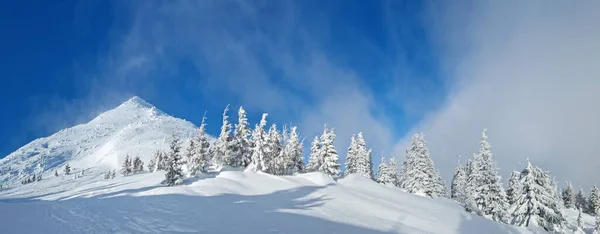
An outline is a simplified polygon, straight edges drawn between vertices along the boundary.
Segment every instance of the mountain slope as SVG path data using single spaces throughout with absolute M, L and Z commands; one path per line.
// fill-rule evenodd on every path
M 15 151 L 0 161 L 0 184 L 7 186 L 18 184 L 23 178 L 38 174 L 42 171 L 39 167 L 40 162 L 44 160 L 44 178 L 52 175 L 56 169 L 62 172 L 62 167 L 68 162 L 75 171 L 91 167 L 100 168 L 118 168 L 127 154 L 133 157 L 139 155 L 143 161 L 147 163 L 155 150 L 168 148 L 166 140 L 173 132 L 184 140 L 196 134 L 196 127 L 190 122 L 167 115 L 150 104 L 138 97 L 134 97 L 115 108 L 103 113 L 87 123 L 64 129 L 48 137 L 37 139 Z

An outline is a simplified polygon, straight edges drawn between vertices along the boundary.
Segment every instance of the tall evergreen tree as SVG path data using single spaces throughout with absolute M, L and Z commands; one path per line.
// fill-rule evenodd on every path
M 521 187 L 512 212 L 513 224 L 520 226 L 528 226 L 532 223 L 535 223 L 548 231 L 554 231 L 557 227 L 561 227 L 565 221 L 562 213 L 560 209 L 560 202 L 554 195 L 554 190 L 552 180 L 548 174 L 540 169 L 532 166 L 528 161 L 526 168 L 520 173 L 520 183 Z
M 132 170 L 133 168 L 132 172 L 135 173 L 140 172 L 144 170 L 143 167 L 144 167 L 143 162 L 140 158 L 139 156 L 136 156 L 133 161 Z
M 582 212 L 586 212 L 588 207 L 588 204 L 587 199 L 585 196 L 585 194 L 582 188 L 581 187 L 575 197 L 575 205 L 577 208 L 582 210 Z
M 320 157 L 323 161 L 318 170 L 323 172 L 328 175 L 335 177 L 339 176 L 340 172 L 340 165 L 338 162 L 339 157 L 334 145 L 335 138 L 336 136 L 333 128 L 328 131 L 326 126 L 324 132 L 320 140 L 321 142 Z
M 362 132 L 359 132 L 356 136 L 354 135 L 352 136 L 350 145 L 348 151 L 346 163 L 346 169 L 345 174 L 359 174 L 365 177 L 370 179 L 374 179 L 373 172 L 373 166 L 371 156 L 371 151 L 367 149 L 366 143 L 363 136 Z M 394 164 L 395 167 L 395 161 Z M 393 178 L 396 179 L 396 177 Z
M 377 177 L 376 181 L 381 184 L 385 184 L 394 185 L 394 181 L 395 182 L 390 172 L 388 164 L 387 164 L 384 156 L 382 155 L 381 161 L 378 167 L 377 173 Z
M 318 136 L 317 137 L 316 135 L 311 144 L 311 150 L 309 156 L 309 160 L 306 169 L 308 172 L 312 172 L 317 171 L 320 166 L 322 163 L 321 155 L 320 153 L 321 145 Z
M 388 163 L 388 168 L 389 176 L 391 177 L 392 183 L 395 186 L 399 187 L 398 170 L 398 169 L 395 157 L 391 157 Z M 370 149 L 368 152 L 369 156 L 370 154 Z
M 241 106 L 238 111 L 238 122 L 235 127 L 232 145 L 232 151 L 233 157 L 232 162 L 232 166 L 241 167 L 246 167 L 250 164 L 251 160 L 252 150 L 252 146 L 250 137 L 252 132 L 249 126 L 248 120 L 246 116 L 246 111 Z
M 267 113 L 264 113 L 259 124 L 255 128 L 252 133 L 251 139 L 253 145 L 252 156 L 252 160 L 250 168 L 255 171 L 263 171 L 267 170 L 268 166 L 268 161 L 266 161 L 269 153 L 271 153 L 267 151 L 268 149 L 268 135 L 265 129 Z
M 591 191 L 588 201 L 589 209 L 588 207 L 589 214 L 596 215 L 600 215 L 600 214 L 596 213 L 600 210 L 600 192 L 597 186 L 595 184 Z
M 206 124 L 205 121 L 206 117 L 203 117 L 202 122 L 199 128 L 199 132 L 196 139 L 196 145 L 197 149 L 196 154 L 193 161 L 193 165 L 192 169 L 194 173 L 198 171 L 203 172 L 207 172 L 209 168 L 212 158 L 211 145 L 208 139 L 208 135 L 206 134 L 205 129 Z
M 401 187 L 410 193 L 421 194 L 433 197 L 444 196 L 443 192 L 445 189 L 439 174 L 435 168 L 428 151 L 423 134 L 415 134 L 412 139 L 412 143 L 407 152 L 403 166 L 401 178 L 402 178 Z
M 474 155 L 471 174 L 467 181 L 469 189 L 467 192 L 466 207 L 467 211 L 474 211 L 480 215 L 491 216 L 493 220 L 500 222 L 507 222 L 508 216 L 507 214 L 508 204 L 505 192 L 501 182 L 497 167 L 490 149 L 491 147 L 487 140 L 486 129 L 484 129 L 482 133 L 482 139 L 480 143 L 481 148 L 478 154 Z
M 518 190 L 521 188 L 520 181 L 520 172 L 514 171 L 513 171 L 510 178 L 508 188 L 506 192 L 507 194 L 507 200 L 510 206 L 514 205 L 516 202 L 517 196 L 521 191 Z
M 225 109 L 223 113 L 223 121 L 220 134 L 214 146 L 214 153 L 213 162 L 215 165 L 228 166 L 232 166 L 232 151 L 231 144 L 232 138 L 231 133 L 232 127 L 228 120 L 229 116 L 227 114 L 229 110 L 229 104 Z
M 566 209 L 567 208 L 574 208 L 575 206 L 575 194 L 574 189 L 571 183 L 566 183 L 566 187 L 563 190 L 562 195 L 563 203 Z
M 132 173 L 132 162 L 130 156 L 127 154 L 122 165 L 121 170 L 121 174 L 124 175 L 128 175 Z
M 179 138 L 173 133 L 172 138 L 169 145 L 170 150 L 167 156 L 167 165 L 164 183 L 168 186 L 172 186 L 177 185 L 182 183 L 184 177 L 182 169 L 183 162 L 182 157 L 180 154 L 181 147 Z
M 197 154 L 197 148 L 195 139 L 191 138 L 188 142 L 188 146 L 185 153 L 185 159 L 183 162 L 187 167 L 187 172 L 189 175 L 193 175 L 194 173 L 192 169 L 194 162 L 194 160 Z
M 463 203 L 465 202 L 466 194 L 465 196 L 466 190 L 465 192 L 466 180 L 466 175 L 465 168 L 461 165 L 460 160 L 460 156 L 459 159 L 458 164 L 457 166 L 454 173 L 451 186 L 451 198 L 458 202 Z
M 346 157 L 344 175 L 347 175 L 356 173 L 355 162 L 358 155 L 357 143 L 356 142 L 355 135 L 353 134 L 351 138 L 351 140 Z
M 302 172 L 304 169 L 304 159 L 302 153 L 302 144 L 297 133 L 297 127 L 293 126 L 288 134 L 287 130 L 284 131 L 284 144 L 282 154 L 283 158 L 285 161 L 285 168 L 284 175 L 291 175 L 298 172 Z
M 274 123 L 269 129 L 268 133 L 267 142 L 267 157 L 265 157 L 266 164 L 268 165 L 266 172 L 271 174 L 278 175 L 282 175 L 284 169 L 283 167 L 285 159 L 283 158 L 282 151 L 282 135 L 277 129 L 276 125 Z

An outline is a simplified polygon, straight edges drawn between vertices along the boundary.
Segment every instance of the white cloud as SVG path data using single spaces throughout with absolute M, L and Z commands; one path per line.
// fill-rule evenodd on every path
M 453 77 L 453 88 L 445 103 L 441 108 L 424 119 L 412 132 L 425 131 L 436 164 L 447 179 L 450 178 L 458 154 L 468 157 L 478 150 L 481 129 L 487 127 L 491 143 L 502 174 L 508 176 L 510 170 L 521 170 L 526 158 L 548 170 L 560 180 L 572 180 L 579 186 L 590 186 L 600 178 L 600 171 L 596 169 L 600 163 L 600 146 L 597 142 L 600 137 L 600 107 L 597 102 L 600 98 L 600 31 L 598 24 L 600 20 L 600 3 L 593 1 L 572 2 L 550 1 L 489 1 L 484 3 L 479 2 L 473 7 L 434 6 L 431 17 L 445 58 L 447 74 Z M 400 153 L 409 138 L 408 136 L 395 147 Z

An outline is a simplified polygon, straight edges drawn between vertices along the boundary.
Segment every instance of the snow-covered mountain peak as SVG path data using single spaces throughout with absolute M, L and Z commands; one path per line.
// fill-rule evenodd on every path
M 0 160 L 0 184 L 13 184 L 26 177 L 42 173 L 46 176 L 52 175 L 55 170 L 61 170 L 68 162 L 74 169 L 93 168 L 109 168 L 118 169 L 122 160 L 128 154 L 133 157 L 139 156 L 147 163 L 150 159 L 154 151 L 167 149 L 166 139 L 174 133 L 184 140 L 196 134 L 196 126 L 190 122 L 167 115 L 151 104 L 139 97 L 135 96 L 118 106 L 99 115 L 90 122 L 62 130 L 50 136 L 37 139 L 24 146 Z

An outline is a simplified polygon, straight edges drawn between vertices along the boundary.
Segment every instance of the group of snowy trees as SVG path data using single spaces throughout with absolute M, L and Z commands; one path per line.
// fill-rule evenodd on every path
M 126 155 L 126 157 L 121 168 L 121 173 L 122 175 L 126 175 L 135 174 L 144 170 L 143 161 L 139 158 L 141 157 L 137 156 L 132 160 L 132 158 L 128 155 Z

